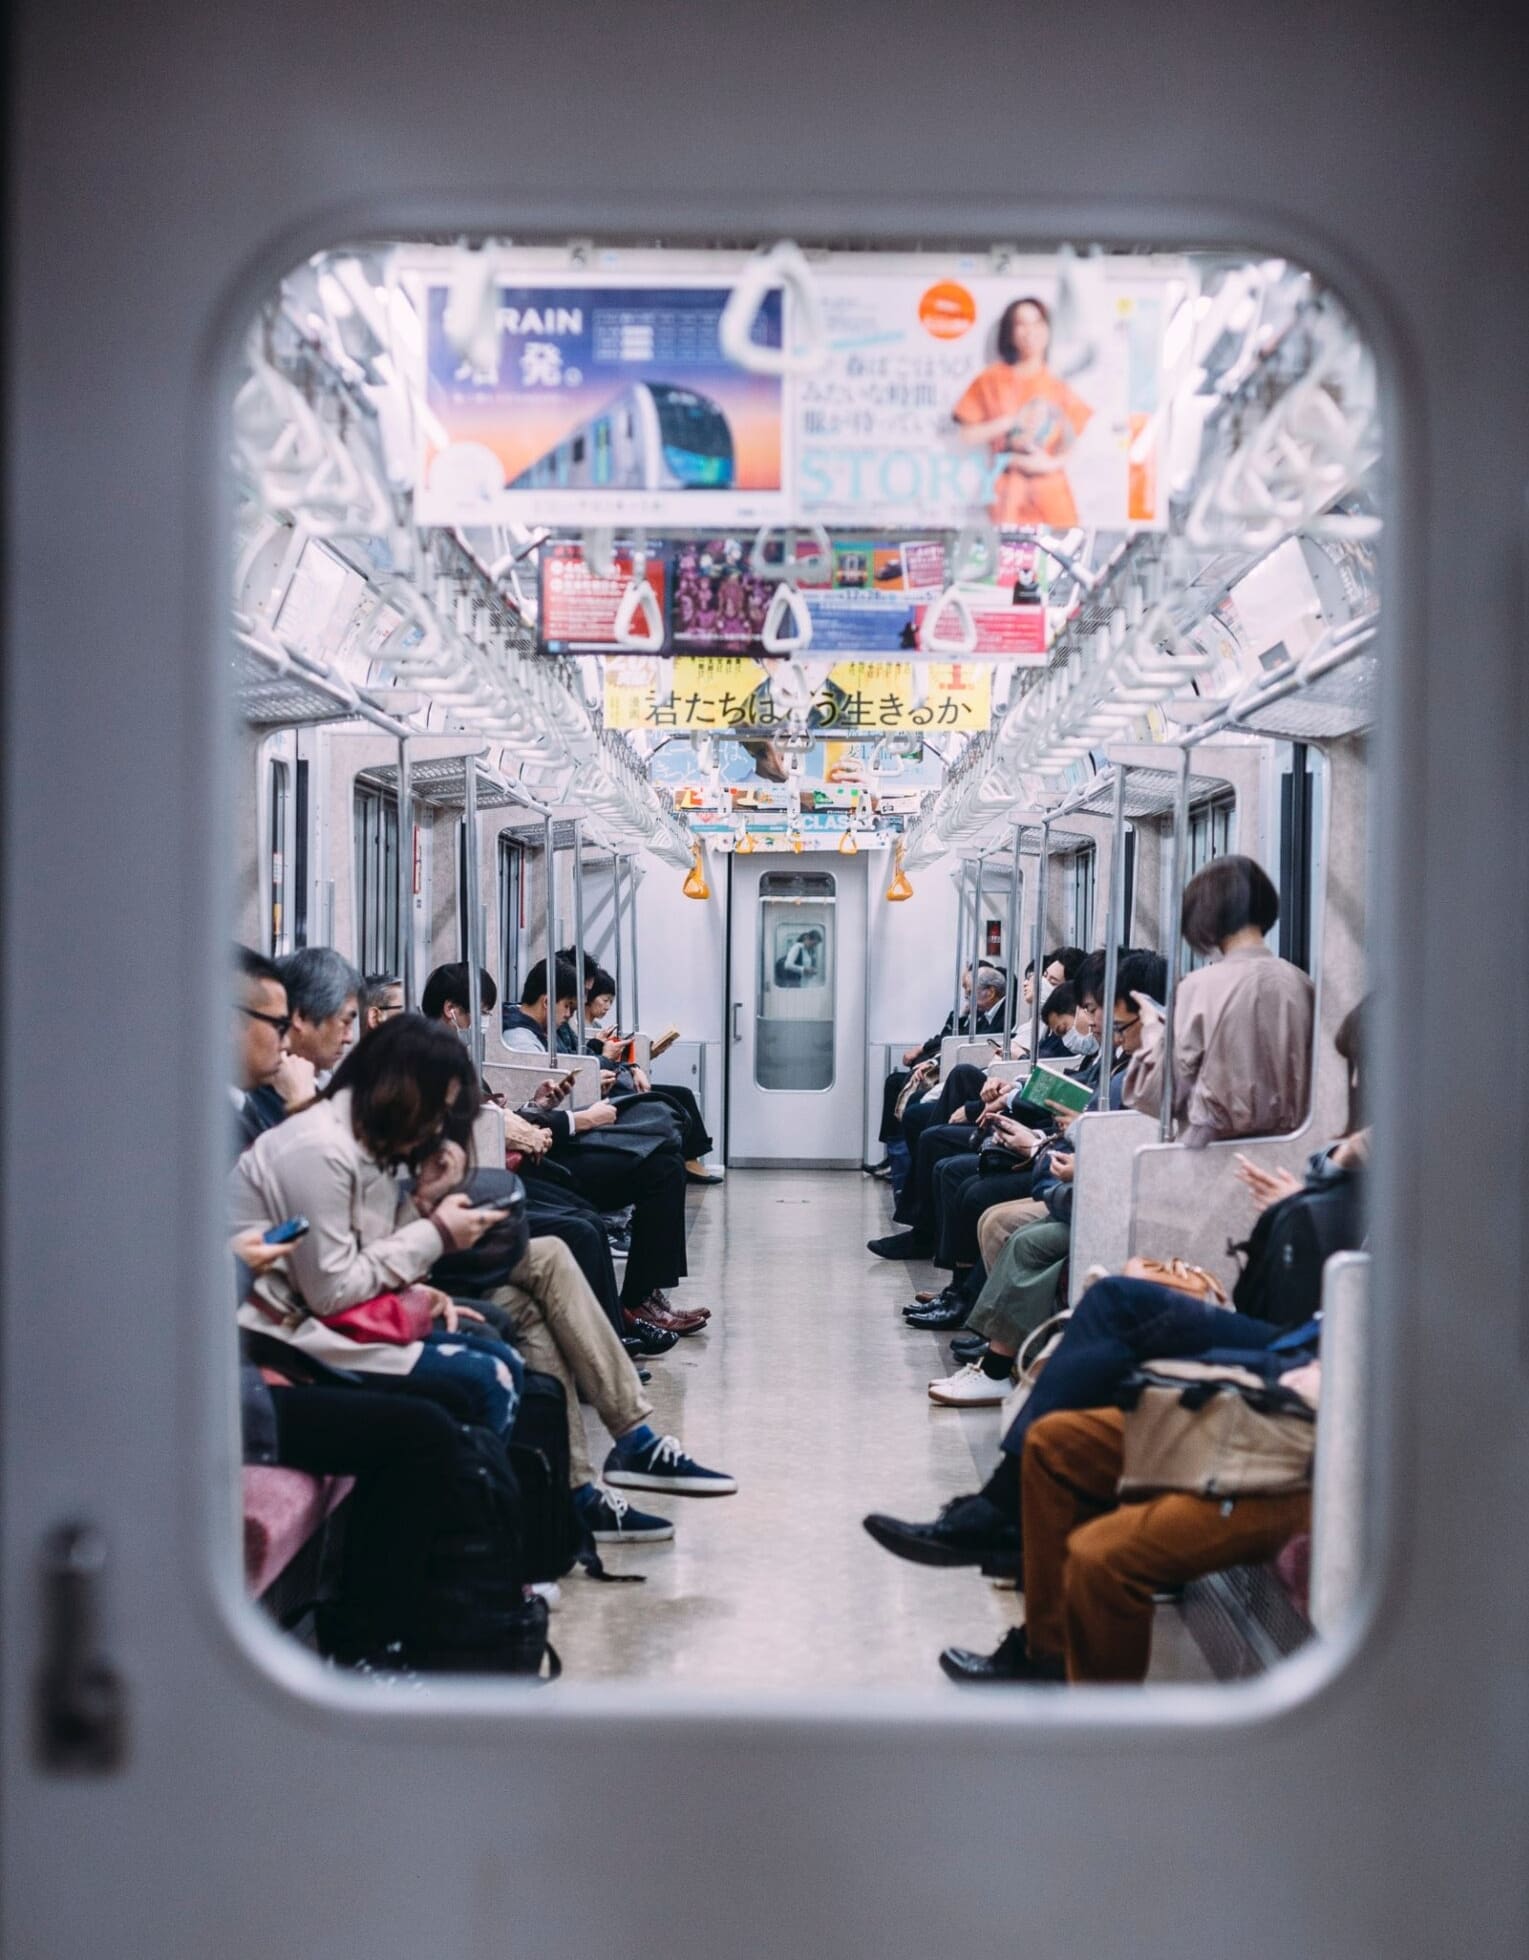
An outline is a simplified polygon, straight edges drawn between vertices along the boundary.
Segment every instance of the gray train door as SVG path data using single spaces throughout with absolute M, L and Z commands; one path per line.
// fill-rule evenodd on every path
M 734 1164 L 806 1163 L 847 1168 L 859 1165 L 864 1121 L 866 946 L 866 878 L 864 857 L 822 852 L 731 858 L 728 1157 Z
M 1529 394 L 1518 384 L 1529 283 L 1521 7 L 1151 7 L 753 7 L 720 29 L 717 8 L 399 8 L 167 1 L 150 11 L 28 0 L 18 24 L 8 328 L 4 820 L 3 1337 L 3 1949 L 18 1960 L 265 1960 L 811 1956 L 818 1960 L 1010 1953 L 1130 1960 L 1506 1960 L 1529 1949 L 1529 1573 L 1521 1548 L 1529 1485 L 1522 1207 L 1527 1148 L 1523 597 Z M 1382 1545 L 1359 1619 L 1344 1639 L 1244 1688 L 966 1699 L 813 1692 L 710 1700 L 609 1687 L 520 1694 L 461 1682 L 403 1699 L 320 1673 L 243 1605 L 221 1216 L 231 775 L 225 713 L 228 388 L 234 340 L 277 275 L 322 246 L 401 233 L 424 237 L 962 240 L 1249 249 L 1308 261 L 1355 306 L 1377 348 L 1395 431 L 1371 941 L 1380 991 L 1374 1233 L 1379 1343 L 1370 1464 Z M 747 1555 L 784 1558 L 822 1500 L 803 1461 L 794 1505 L 751 1534 Z

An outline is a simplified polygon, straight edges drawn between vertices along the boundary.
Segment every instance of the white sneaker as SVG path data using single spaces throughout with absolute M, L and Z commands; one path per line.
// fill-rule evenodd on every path
M 560 1585 L 556 1581 L 531 1583 L 524 1588 L 528 1596 L 539 1597 L 545 1601 L 550 1612 L 560 1605 L 562 1597 Z
M 971 1362 L 951 1376 L 931 1382 L 928 1390 L 930 1399 L 945 1406 L 966 1407 L 996 1406 L 1002 1403 L 1009 1389 L 1008 1381 L 995 1380 L 985 1374 L 980 1362 Z

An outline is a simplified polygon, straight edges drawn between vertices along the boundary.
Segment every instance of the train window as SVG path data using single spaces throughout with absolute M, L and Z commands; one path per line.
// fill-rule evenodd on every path
M 1230 1291 L 1262 1197 L 1285 1197 L 1345 1127 L 1365 957 L 1367 748 L 1375 701 L 1380 439 L 1373 366 L 1344 308 L 1297 266 L 1221 255 L 672 248 L 490 242 L 479 255 L 437 241 L 322 254 L 262 312 L 233 414 L 241 499 L 236 684 L 272 765 L 239 850 L 250 943 L 336 946 L 366 972 L 405 974 L 417 1002 L 432 971 L 469 959 L 488 968 L 512 1014 L 483 1064 L 539 1237 L 560 1231 L 649 1381 L 655 1423 L 768 1493 L 783 1405 L 748 1402 L 764 1331 L 749 1281 L 760 1245 L 859 1309 L 928 1294 L 902 1317 L 860 1314 L 853 1413 L 818 1391 L 819 1430 L 789 1438 L 793 1461 L 851 1434 L 813 1498 L 831 1556 L 763 1582 L 730 1554 L 727 1506 L 664 1507 L 665 1482 L 625 1485 L 612 1408 L 566 1399 L 570 1442 L 613 1477 L 610 1503 L 576 1481 L 618 1570 L 628 1501 L 657 1545 L 683 1532 L 684 1559 L 653 1558 L 641 1589 L 566 1582 L 555 1637 L 570 1679 L 682 1677 L 726 1686 L 925 1681 L 938 1658 L 945 1608 L 909 1578 L 951 1498 L 983 1486 L 1001 1517 L 977 1562 L 1012 1568 L 1021 1490 L 995 1429 L 1018 1372 L 1042 1416 L 1070 1370 L 1020 1365 L 1030 1334 L 1136 1253 L 1200 1266 Z M 1150 1658 L 1135 1639 L 1123 1676 L 1180 1681 L 1250 1671 L 1353 1599 L 1326 1536 L 1315 1608 L 1274 1601 L 1264 1556 L 1160 1606 Z M 574 945 L 609 1040 L 562 1036 L 572 1082 L 550 1159 L 508 1117 L 552 1119 L 543 1067 L 559 1031 L 517 996 L 538 961 Z M 1078 988 L 1047 1017 L 1018 1008 L 1035 945 L 1094 975 L 1115 907 L 1139 965 L 1107 1016 Z M 1019 1613 L 971 1572 L 969 1636 L 1011 1659 Z M 1241 1036 L 1208 1064 L 1183 1031 L 1212 1023 L 1238 988 Z M 1178 929 L 1187 884 L 1226 885 L 1189 951 Z M 1269 1317 L 1304 1326 L 1324 1301 L 1320 1264 Z M 1029 1138 L 996 1123 L 995 1099 L 1049 1132 L 1039 1187 Z M 768 1623 L 784 1582 L 792 1632 L 774 1651 L 735 1632 Z M 481 1111 L 476 1173 L 498 1168 L 499 1116 Z M 1019 1240 L 980 1231 L 989 1211 L 1020 1205 Z M 1313 1504 L 1304 1491 L 1276 1515 L 1298 1540 Z M 496 847 L 467 853 L 469 801 Z M 1352 1550 L 1364 1519 L 1350 1502 L 1338 1536 Z M 401 853 L 417 850 L 407 922 Z M 1358 1246 L 1352 1204 L 1334 1244 Z
M 836 880 L 831 874 L 763 875 L 759 888 L 759 966 L 756 1016 L 755 1081 L 760 1089 L 779 1092 L 828 1091 L 834 1083 Z
M 498 900 L 500 927 L 500 984 L 505 1002 L 517 1002 L 523 977 L 521 944 L 526 925 L 526 862 L 524 846 L 510 836 L 500 835 L 498 846 Z
M 269 945 L 273 957 L 279 957 L 292 950 L 288 923 L 290 914 L 287 899 L 291 865 L 287 849 L 290 768 L 284 760 L 272 759 L 269 775 Z
M 356 961 L 362 973 L 397 972 L 401 964 L 398 906 L 399 815 L 397 797 L 387 792 L 358 784 L 352 794 L 355 854 L 355 931 Z

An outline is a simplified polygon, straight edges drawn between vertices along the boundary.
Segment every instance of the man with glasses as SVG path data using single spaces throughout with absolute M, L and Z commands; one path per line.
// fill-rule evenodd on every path
M 405 1010 L 403 981 L 396 976 L 388 974 L 371 974 L 364 977 L 360 1006 L 360 1032 L 363 1037 Z
M 235 947 L 236 993 L 232 1047 L 238 1081 L 229 1089 L 234 1108 L 238 1151 L 247 1148 L 258 1136 L 284 1118 L 286 1105 L 274 1086 L 288 1053 L 291 1023 L 285 985 L 274 963 L 243 945 Z

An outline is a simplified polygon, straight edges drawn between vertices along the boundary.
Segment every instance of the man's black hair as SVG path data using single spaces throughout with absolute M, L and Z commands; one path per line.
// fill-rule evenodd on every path
M 469 973 L 466 961 L 439 965 L 428 977 L 421 998 L 421 1012 L 431 1021 L 442 1021 L 447 1005 L 454 1005 L 464 1012 L 469 1010 Z M 498 987 L 486 968 L 480 968 L 480 999 L 482 1011 L 492 1010 L 498 1001 Z
M 1126 954 L 1117 964 L 1115 1006 L 1124 1005 L 1133 1015 L 1137 1010 L 1133 994 L 1141 994 L 1161 1005 L 1165 996 L 1167 980 L 1167 963 L 1162 955 L 1146 949 L 1135 949 Z
M 1041 1012 L 1043 1021 L 1047 1021 L 1053 1016 L 1059 1017 L 1073 1015 L 1076 1010 L 1076 1000 L 1073 988 L 1068 983 L 1064 982 L 1056 986 L 1042 1004 Z
M 236 971 L 245 979 L 251 981 L 268 981 L 285 988 L 285 982 L 281 972 L 274 961 L 249 947 L 236 943 L 234 949 L 234 963 Z
M 521 994 L 521 1005 L 528 1008 L 547 995 L 547 961 L 543 959 L 532 966 L 526 975 Z M 579 977 L 576 967 L 558 957 L 555 966 L 554 982 L 556 989 L 555 1001 L 576 1000 L 579 994 Z

